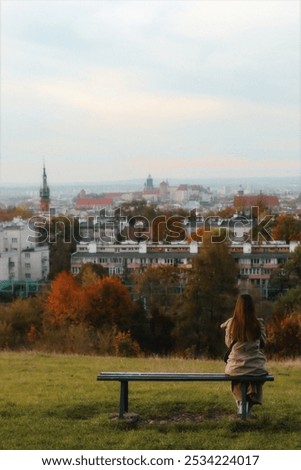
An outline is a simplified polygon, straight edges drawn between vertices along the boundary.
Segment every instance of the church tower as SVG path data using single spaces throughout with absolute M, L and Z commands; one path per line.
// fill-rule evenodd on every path
M 153 184 L 153 180 L 150 174 L 149 174 L 145 184 L 145 189 L 148 190 L 153 190 L 154 188 Z
M 45 163 L 43 166 L 43 176 L 42 185 L 40 189 L 40 211 L 43 212 L 47 212 L 49 211 L 50 201 L 50 192 L 49 188 L 47 184 L 47 177 L 45 167 Z

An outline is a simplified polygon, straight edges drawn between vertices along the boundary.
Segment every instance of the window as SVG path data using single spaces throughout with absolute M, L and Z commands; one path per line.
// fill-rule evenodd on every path
M 109 269 L 109 273 L 110 275 L 114 275 L 123 274 L 123 270 L 122 268 L 114 267 L 110 267 Z

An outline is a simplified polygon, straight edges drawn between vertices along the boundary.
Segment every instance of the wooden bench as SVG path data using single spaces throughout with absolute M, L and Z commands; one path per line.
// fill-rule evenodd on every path
M 246 420 L 247 414 L 247 384 L 250 382 L 259 382 L 274 381 L 274 377 L 271 375 L 252 376 L 248 375 L 238 376 L 232 376 L 221 373 L 190 373 L 152 372 L 101 372 L 97 377 L 98 381 L 120 381 L 120 391 L 119 418 L 123 418 L 124 414 L 128 412 L 128 383 L 131 381 L 153 381 L 160 382 L 164 381 L 187 382 L 202 382 L 206 381 L 215 382 L 221 382 L 230 381 L 242 383 L 242 418 Z

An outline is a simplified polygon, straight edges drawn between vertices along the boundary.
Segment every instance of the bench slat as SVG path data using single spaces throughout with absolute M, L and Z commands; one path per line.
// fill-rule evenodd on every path
M 102 372 L 97 376 L 97 380 L 118 381 L 237 381 L 235 380 L 243 382 L 248 381 L 273 381 L 274 377 L 270 374 L 257 376 L 251 375 L 231 376 L 223 373 L 188 373 L 156 372 L 152 373 L 148 372 Z

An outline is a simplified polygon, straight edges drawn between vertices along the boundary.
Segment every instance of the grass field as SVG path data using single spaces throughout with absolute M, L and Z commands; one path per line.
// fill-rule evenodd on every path
M 0 448 L 9 450 L 22 449 L 92 449 L 110 450 L 115 449 L 141 450 L 146 449 L 225 449 L 293 450 L 301 448 L 301 361 L 281 362 L 269 362 L 269 370 L 275 377 L 275 382 L 264 384 L 264 406 L 257 408 L 257 419 L 244 421 L 236 417 L 234 402 L 227 383 L 140 383 L 130 384 L 129 411 L 138 414 L 139 420 L 116 420 L 119 402 L 119 384 L 114 382 L 96 382 L 96 376 L 101 371 L 117 370 L 125 371 L 224 372 L 224 362 L 159 358 L 140 359 L 31 353 L 1 352 L 0 357 L 1 390 L 0 401 Z

